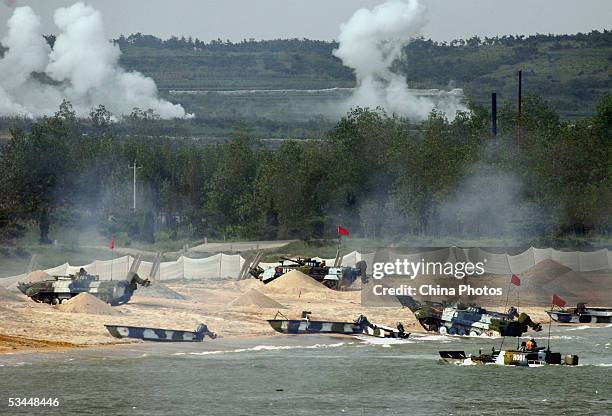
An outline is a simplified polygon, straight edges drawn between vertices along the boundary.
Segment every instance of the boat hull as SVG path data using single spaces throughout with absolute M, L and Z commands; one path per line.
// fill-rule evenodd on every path
M 296 320 L 271 319 L 267 321 L 275 331 L 286 334 L 310 334 L 314 333 L 327 334 L 339 334 L 354 335 L 363 333 L 364 325 L 348 322 L 332 322 L 324 321 Z
M 214 334 L 207 331 L 189 331 L 155 328 L 112 325 L 105 325 L 106 328 L 111 335 L 116 338 L 130 338 L 156 342 L 202 342 L 207 334 L 209 337 L 214 338 Z
M 365 320 L 362 322 L 343 322 L 321 321 L 314 321 L 307 319 L 292 320 L 286 319 L 271 319 L 267 321 L 275 331 L 285 334 L 330 334 L 353 335 L 365 335 L 383 338 L 408 338 L 411 333 L 400 332 L 396 329 L 380 325 L 373 324 Z
M 546 311 L 553 321 L 561 323 L 612 323 L 612 311 L 604 312 L 596 312 L 576 313 L 557 311 Z
M 579 360 L 577 355 L 567 355 L 563 356 L 559 353 L 549 351 L 541 349 L 537 351 L 519 351 L 515 350 L 503 351 L 496 351 L 490 354 L 482 354 L 471 356 L 467 356 L 464 351 L 440 351 L 439 353 L 442 361 L 449 364 L 464 365 L 490 365 L 520 367 L 538 367 L 546 365 L 556 365 L 577 366 Z

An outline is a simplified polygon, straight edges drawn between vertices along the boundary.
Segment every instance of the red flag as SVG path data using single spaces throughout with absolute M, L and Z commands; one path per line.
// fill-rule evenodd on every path
M 563 308 L 566 304 L 566 301 L 561 298 L 555 294 L 553 294 L 552 303 L 552 304 L 561 307 L 559 308 Z
M 521 284 L 521 280 L 518 276 L 513 274 L 511 278 L 511 283 L 516 286 L 520 286 Z
M 348 237 L 350 233 L 349 234 L 349 230 L 339 225 L 338 228 L 338 233 L 339 235 L 343 235 Z
M 112 250 L 115 248 L 115 244 L 116 240 L 115 236 L 113 236 L 111 241 L 109 245 L 109 249 Z

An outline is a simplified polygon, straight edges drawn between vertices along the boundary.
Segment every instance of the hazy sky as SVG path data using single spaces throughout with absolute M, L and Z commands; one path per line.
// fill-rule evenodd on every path
M 244 38 L 262 39 L 303 37 L 328 40 L 337 38 L 340 23 L 345 21 L 360 7 L 370 7 L 383 2 L 371 0 L 89 0 L 84 2 L 102 11 L 109 37 L 138 32 L 156 35 L 165 38 L 171 35 L 181 35 L 197 37 L 203 40 L 220 39 L 240 40 Z M 501 34 L 566 33 L 586 32 L 596 29 L 612 29 L 612 0 L 424 0 L 429 6 L 429 22 L 422 35 L 438 40 L 447 40 L 470 37 L 474 35 L 485 36 Z M 0 33 L 6 33 L 6 21 L 10 15 L 12 5 L 31 5 L 43 19 L 45 33 L 57 32 L 52 22 L 53 10 L 58 7 L 73 4 L 75 0 L 0 0 Z

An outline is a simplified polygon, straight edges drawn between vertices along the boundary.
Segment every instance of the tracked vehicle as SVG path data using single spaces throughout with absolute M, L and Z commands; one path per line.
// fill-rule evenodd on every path
M 27 283 L 23 282 L 18 283 L 19 290 L 27 296 L 37 302 L 46 303 L 56 305 L 81 293 L 88 293 L 114 306 L 129 302 L 135 290 L 141 285 L 146 287 L 150 285 L 149 279 L 142 279 L 136 272 L 140 264 L 140 257 L 134 261 L 125 279 L 110 281 L 100 280 L 98 276 L 88 274 L 83 268 L 77 274 L 65 276 L 54 276 L 50 279 L 37 282 L 31 282 Z
M 400 303 L 411 310 L 423 328 L 432 332 L 438 332 L 443 335 L 478 336 L 482 335 L 495 336 L 519 336 L 531 329 L 537 332 L 542 330 L 541 324 L 533 322 L 528 314 L 518 312 L 513 307 L 506 313 L 501 312 L 489 311 L 479 306 L 469 306 L 458 304 L 453 306 L 430 302 L 421 303 L 409 296 L 397 296 Z
M 314 279 L 332 289 L 340 289 L 349 286 L 360 277 L 362 282 L 367 283 L 366 269 L 367 265 L 365 261 L 357 262 L 356 267 L 336 266 L 327 266 L 325 262 L 310 258 L 301 258 L 293 259 L 286 257 L 281 257 L 278 266 L 264 270 L 257 265 L 248 267 L 250 275 L 259 279 L 266 284 L 291 271 L 296 270 L 308 275 Z

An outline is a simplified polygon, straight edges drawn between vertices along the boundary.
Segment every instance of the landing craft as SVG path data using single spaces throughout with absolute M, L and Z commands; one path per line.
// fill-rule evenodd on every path
M 142 258 L 138 257 L 133 263 L 124 280 L 101 281 L 98 276 L 88 274 L 82 267 L 78 274 L 63 276 L 53 276 L 52 279 L 29 283 L 19 282 L 18 289 L 27 296 L 37 302 L 57 305 L 81 293 L 88 293 L 114 306 L 128 302 L 139 285 L 146 287 L 150 285 L 149 279 L 141 279 L 137 273 Z
M 205 324 L 200 323 L 195 331 L 189 331 L 170 329 L 143 327 L 126 326 L 105 324 L 106 328 L 111 335 L 116 338 L 128 338 L 139 339 L 147 341 L 162 342 L 196 342 L 203 341 L 206 335 L 213 340 L 218 336 L 209 330 Z
M 576 308 L 567 308 L 559 310 L 548 310 L 546 311 L 553 321 L 563 323 L 612 323 L 612 308 L 608 307 L 588 307 L 586 303 L 578 303 Z
M 278 312 L 273 319 L 267 321 L 275 331 L 285 334 L 331 334 L 354 335 L 365 335 L 383 338 L 408 338 L 411 334 L 405 332 L 402 324 L 398 323 L 397 328 L 371 323 L 365 315 L 361 315 L 353 322 L 317 321 L 310 320 L 308 311 L 302 311 L 302 319 L 288 319 Z M 284 319 L 276 319 L 280 314 Z
M 542 330 L 541 324 L 533 322 L 528 314 L 522 313 L 518 314 L 517 310 L 512 308 L 506 313 L 489 311 L 479 306 L 469 306 L 458 304 L 454 306 L 450 306 L 439 303 L 429 302 L 422 303 L 407 295 L 396 296 L 401 304 L 411 310 L 424 329 L 431 332 L 438 332 L 443 335 L 461 335 L 478 336 L 482 335 L 495 336 L 520 336 L 531 328 L 537 332 Z

